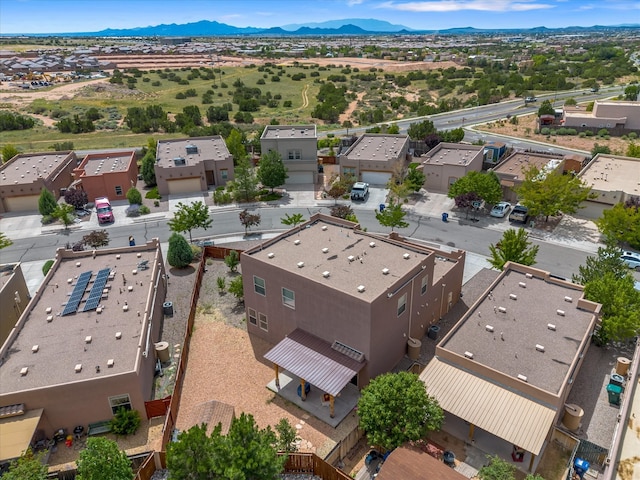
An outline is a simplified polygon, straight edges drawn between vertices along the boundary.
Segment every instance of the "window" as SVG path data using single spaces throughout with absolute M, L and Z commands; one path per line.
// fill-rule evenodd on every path
M 124 394 L 116 396 L 109 397 L 109 403 L 113 414 L 115 415 L 119 409 L 123 408 L 128 411 L 132 409 L 130 398 L 128 394 Z
M 293 309 L 295 309 L 295 293 L 291 290 L 284 288 L 282 288 L 282 294 L 283 304 Z
M 343 171 L 342 169 L 344 175 L 348 175 L 355 176 L 356 174 L 356 168 L 354 167 L 343 167 Z
M 428 284 L 428 275 L 424 276 L 421 282 L 421 295 L 423 295 L 427 292 Z
M 225 181 L 228 180 L 228 169 L 221 169 L 220 174 L 221 172 L 221 179 Z
M 265 314 L 261 313 L 259 313 L 259 318 L 260 328 L 266 331 L 268 331 L 268 322 L 267 317 Z
M 288 153 L 288 159 L 291 160 L 300 160 L 301 158 L 301 151 L 299 150 L 289 150 Z
M 252 325 L 257 326 L 257 315 L 255 310 L 249 308 L 248 311 L 248 322 Z
M 266 296 L 265 280 L 259 277 L 255 276 L 253 277 L 254 281 L 254 288 L 255 292 L 261 295 Z
M 400 316 L 406 309 L 407 294 L 405 293 L 399 298 L 398 302 L 397 315 Z
M 121 186 L 115 186 L 115 192 L 116 196 L 121 196 L 123 195 L 123 191 Z

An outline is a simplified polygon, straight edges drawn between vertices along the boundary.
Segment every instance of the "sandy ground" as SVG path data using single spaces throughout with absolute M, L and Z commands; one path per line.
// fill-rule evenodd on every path
M 17 108 L 25 106 L 36 100 L 41 99 L 49 101 L 56 101 L 66 97 L 73 96 L 80 90 L 88 85 L 93 85 L 99 83 L 105 82 L 105 78 L 61 84 L 57 84 L 52 88 L 47 90 L 43 89 L 35 90 L 23 90 L 15 87 L 15 91 L 4 92 L 0 93 L 0 103 L 5 104 L 12 104 Z

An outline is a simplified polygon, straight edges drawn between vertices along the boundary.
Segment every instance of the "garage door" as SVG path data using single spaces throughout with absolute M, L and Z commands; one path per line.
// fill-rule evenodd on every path
M 203 191 L 202 190 L 199 176 L 194 178 L 167 181 L 168 188 L 169 194 L 176 194 L 195 193 Z
M 292 185 L 293 184 L 313 184 L 313 172 L 288 172 L 288 177 L 286 180 L 286 184 Z
M 361 180 L 366 183 L 373 185 L 386 185 L 391 178 L 391 174 L 383 172 L 371 172 L 363 171 L 361 174 L 362 179 Z
M 579 217 L 591 219 L 597 219 L 601 217 L 604 210 L 607 209 L 611 209 L 613 205 L 604 204 L 596 202 L 586 201 L 579 206 L 582 208 L 579 208 L 575 215 Z
M 38 211 L 39 207 L 38 206 L 39 195 L 29 195 L 31 196 L 7 197 L 4 199 L 7 212 Z

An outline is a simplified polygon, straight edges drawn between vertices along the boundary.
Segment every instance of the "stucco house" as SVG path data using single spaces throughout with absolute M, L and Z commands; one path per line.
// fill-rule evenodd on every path
M 375 185 L 386 185 L 394 173 L 399 172 L 408 165 L 409 137 L 405 135 L 379 134 L 363 134 L 345 152 L 339 155 L 338 160 L 340 167 L 340 173 L 354 176 L 356 180 Z
M 471 171 L 481 171 L 483 166 L 484 150 L 483 146 L 441 142 L 426 154 L 420 157 L 420 166 L 426 178 L 424 184 L 424 188 L 428 191 L 447 193 L 450 187 L 455 181 L 464 176 Z
M 0 316 L 0 345 L 4 342 L 15 325 L 29 302 L 31 297 L 20 263 L 0 264 L 0 311 L 3 313 Z
M 73 171 L 75 179 L 74 184 L 77 188 L 81 188 L 87 193 L 88 201 L 92 202 L 97 198 L 106 197 L 112 200 L 125 200 L 127 191 L 136 185 L 138 170 L 134 149 L 129 151 L 90 154 L 85 157 L 77 168 Z
M 234 160 L 228 149 L 224 140 L 220 135 L 208 137 L 198 137 L 174 140 L 158 140 L 156 152 L 156 163 L 154 167 L 158 191 L 162 195 L 197 193 L 219 186 L 224 186 L 229 181 L 234 180 Z
M 42 189 L 46 188 L 52 192 L 55 197 L 59 198 L 64 191 L 73 181 L 72 171 L 77 165 L 77 159 L 75 153 L 71 151 L 64 152 L 51 152 L 24 154 L 19 154 L 0 166 L 0 213 L 15 212 L 38 211 L 38 201 Z
M 316 125 L 295 125 L 291 126 L 281 125 L 267 125 L 264 130 L 260 139 L 262 153 L 274 151 L 279 153 L 286 168 L 288 177 L 284 185 L 305 184 L 316 184 L 318 176 L 317 140 Z
M 158 343 L 167 283 L 159 240 L 153 239 L 147 243 L 132 247 L 75 252 L 63 249 L 57 250 L 54 264 L 30 302 L 24 305 L 18 320 L 0 349 L 0 411 L 21 405 L 37 413 L 37 422 L 30 416 L 16 416 L 14 422 L 30 419 L 22 428 L 1 430 L 0 444 L 21 446 L 22 450 L 28 446 L 36 429 L 50 439 L 60 428 L 70 433 L 78 426 L 88 427 L 89 423 L 110 420 L 119 408 L 136 409 L 146 419 L 145 402 L 152 399 L 156 362 L 164 345 Z
M 585 106 L 565 106 L 563 111 L 562 120 L 565 127 L 595 130 L 604 129 L 614 130 L 618 134 L 640 131 L 640 101 L 627 101 L 595 100 L 592 111 L 586 111 Z

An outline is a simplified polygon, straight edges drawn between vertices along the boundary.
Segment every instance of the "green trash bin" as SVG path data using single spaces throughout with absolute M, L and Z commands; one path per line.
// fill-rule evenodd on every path
M 622 387 L 613 384 L 609 384 L 607 387 L 608 399 L 610 404 L 617 405 L 621 404 L 620 403 L 620 395 L 622 391 Z

